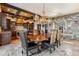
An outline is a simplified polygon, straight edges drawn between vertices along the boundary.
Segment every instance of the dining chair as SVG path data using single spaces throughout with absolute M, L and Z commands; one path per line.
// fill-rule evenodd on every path
M 55 46 L 59 47 L 61 44 L 60 42 L 61 38 L 61 34 L 60 30 L 56 30 L 56 35 L 55 42 Z
M 55 44 L 54 46 L 55 42 L 55 35 L 57 35 L 53 32 L 52 32 L 48 39 L 49 40 L 44 40 L 42 43 L 42 45 L 46 47 L 48 50 L 48 47 L 51 54 L 52 52 L 52 47 L 54 51 L 55 49 Z
M 55 51 L 55 47 L 56 37 L 57 33 L 56 30 L 53 30 L 51 34 L 51 39 L 50 43 L 54 46 L 53 47 Z
M 33 49 L 37 48 L 38 47 L 36 43 L 32 42 L 28 42 L 27 34 L 26 31 L 19 31 L 19 34 L 21 42 L 23 49 L 27 52 L 25 52 L 27 56 L 29 56 L 29 51 L 31 54 L 30 55 L 32 55 L 36 53 L 37 53 L 37 51 L 33 53 L 32 51 L 31 53 L 31 49 L 33 52 L 32 48 Z M 24 53 L 22 50 L 22 55 Z M 36 50 L 37 50 L 38 49 L 36 49 Z
M 60 46 L 61 45 L 60 41 L 61 39 L 61 33 L 59 29 L 57 32 L 57 45 Z

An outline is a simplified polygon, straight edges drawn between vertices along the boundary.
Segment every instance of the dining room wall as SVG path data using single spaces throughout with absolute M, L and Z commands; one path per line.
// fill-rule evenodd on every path
M 56 24 L 60 27 L 60 26 L 63 27 L 63 33 L 62 33 L 64 38 L 72 39 L 76 39 L 79 40 L 79 13 L 73 13 L 75 14 L 67 15 L 62 17 L 58 17 L 53 19 Z

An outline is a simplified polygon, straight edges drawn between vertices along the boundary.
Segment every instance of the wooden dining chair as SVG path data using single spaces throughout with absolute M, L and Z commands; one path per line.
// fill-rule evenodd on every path
M 55 47 L 56 37 L 57 32 L 56 34 L 56 30 L 53 30 L 51 34 L 51 41 L 50 42 L 53 46 L 53 47 L 55 51 Z
M 61 35 L 61 34 L 60 30 L 56 30 L 55 41 L 55 46 L 57 46 L 57 47 L 61 45 L 60 43 Z
M 60 30 L 58 30 L 57 37 L 57 45 L 60 46 L 62 44 L 60 42 L 61 38 L 61 34 Z
M 29 52 L 32 53 L 30 55 L 32 55 L 36 53 L 37 53 L 37 51 L 34 53 L 31 52 L 31 50 L 37 48 L 38 47 L 36 43 L 32 42 L 28 42 L 27 34 L 26 31 L 19 31 L 19 34 L 21 42 L 23 48 L 26 52 L 27 56 L 29 56 Z M 22 50 L 22 55 L 24 53 Z

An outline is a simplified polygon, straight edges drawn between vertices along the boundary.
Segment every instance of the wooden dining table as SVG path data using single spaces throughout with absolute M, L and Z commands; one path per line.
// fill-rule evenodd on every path
M 29 41 L 39 43 L 37 42 L 41 42 L 45 40 L 48 40 L 46 35 L 44 34 L 40 34 L 32 35 L 34 34 L 29 34 L 28 36 L 27 34 L 27 39 L 28 37 Z
M 47 40 L 48 40 L 47 35 L 43 34 L 39 34 L 33 35 L 35 34 L 30 34 L 26 36 L 28 37 L 26 38 L 28 38 L 30 42 L 34 42 L 37 43 L 39 48 L 38 47 L 38 52 L 39 54 L 42 50 L 41 45 L 42 41 Z

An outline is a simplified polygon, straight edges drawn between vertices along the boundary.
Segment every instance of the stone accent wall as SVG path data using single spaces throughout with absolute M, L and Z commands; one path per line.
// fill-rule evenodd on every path
M 67 15 L 62 17 L 54 18 L 54 22 L 59 26 L 63 27 L 63 37 L 71 39 L 75 39 L 79 40 L 79 13 L 74 13 L 76 14 Z

